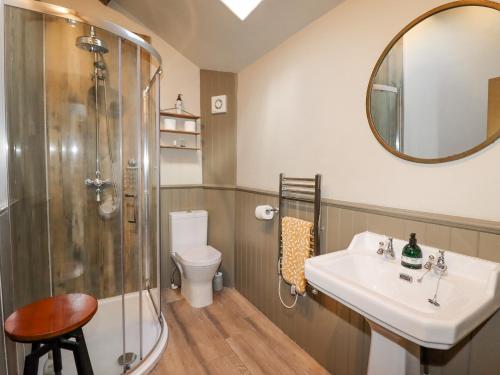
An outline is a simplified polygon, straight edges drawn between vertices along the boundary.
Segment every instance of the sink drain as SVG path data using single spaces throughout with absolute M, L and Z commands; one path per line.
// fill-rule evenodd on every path
M 121 366 L 125 367 L 126 369 L 130 368 L 132 364 L 136 361 L 138 355 L 132 352 L 128 352 L 123 354 L 118 357 L 118 364 Z

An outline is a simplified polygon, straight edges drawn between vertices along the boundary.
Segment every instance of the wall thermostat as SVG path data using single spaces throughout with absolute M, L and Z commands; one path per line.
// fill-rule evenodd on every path
M 227 111 L 227 96 L 225 95 L 221 95 L 217 96 L 213 96 L 211 99 L 211 110 L 212 114 L 222 113 L 226 113 Z

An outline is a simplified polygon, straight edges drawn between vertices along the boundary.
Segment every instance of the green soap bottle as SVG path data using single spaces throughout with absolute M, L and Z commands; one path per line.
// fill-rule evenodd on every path
M 401 259 L 401 263 L 404 267 L 412 269 L 422 269 L 422 250 L 417 244 L 416 234 L 411 232 L 409 242 L 403 249 Z

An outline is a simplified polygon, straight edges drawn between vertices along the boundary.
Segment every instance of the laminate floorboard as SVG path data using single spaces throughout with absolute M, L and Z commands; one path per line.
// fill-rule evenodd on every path
M 261 375 L 320 375 L 329 373 L 276 326 L 264 315 L 234 289 L 225 288 L 222 292 L 214 294 L 214 303 L 206 308 L 192 308 L 182 297 L 178 291 L 168 290 L 163 297 L 163 310 L 169 329 L 169 341 L 166 351 L 151 375 L 228 375 L 238 374 Z

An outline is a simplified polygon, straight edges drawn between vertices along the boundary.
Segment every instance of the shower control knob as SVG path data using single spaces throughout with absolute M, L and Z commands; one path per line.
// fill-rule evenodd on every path
M 85 180 L 85 184 L 88 186 L 93 186 L 98 188 L 103 186 L 110 185 L 111 183 L 110 179 L 104 179 L 96 178 L 92 180 L 92 179 L 89 178 Z

